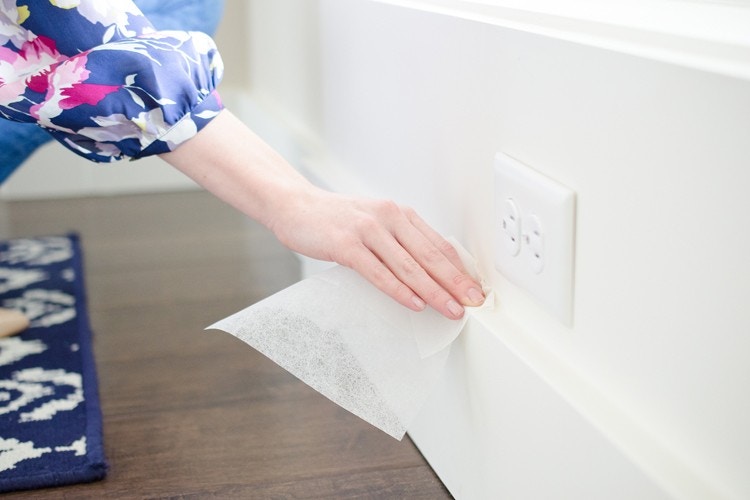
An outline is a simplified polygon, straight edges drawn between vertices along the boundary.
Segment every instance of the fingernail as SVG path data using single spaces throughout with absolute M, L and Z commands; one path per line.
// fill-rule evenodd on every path
M 468 300 L 473 304 L 480 304 L 485 300 L 484 294 L 475 288 L 470 288 L 467 292 Z
M 421 310 L 425 309 L 426 305 L 426 303 L 420 298 L 416 296 L 413 296 L 412 299 L 413 304 L 420 310 Z
M 452 299 L 448 301 L 447 306 L 448 309 L 454 316 L 459 317 L 462 315 L 463 311 L 463 307 L 459 305 L 456 301 Z

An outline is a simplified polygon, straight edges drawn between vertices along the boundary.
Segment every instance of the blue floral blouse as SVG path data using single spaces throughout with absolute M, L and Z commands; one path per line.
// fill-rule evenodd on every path
M 87 159 L 102 162 L 141 157 L 168 152 L 192 137 L 223 109 L 216 89 L 223 72 L 222 60 L 210 36 L 197 32 L 175 31 L 156 31 L 131 0 L 0 0 L 0 116 L 18 121 L 38 123 L 68 148 Z

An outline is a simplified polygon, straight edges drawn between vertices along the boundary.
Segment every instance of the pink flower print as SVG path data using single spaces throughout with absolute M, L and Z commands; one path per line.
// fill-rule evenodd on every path
M 20 57 L 27 61 L 29 66 L 36 67 L 45 66 L 60 60 L 63 56 L 58 52 L 54 39 L 41 35 L 23 44 L 19 52 Z
M 13 81 L 9 83 L 4 83 L 0 82 L 0 106 L 9 106 L 9 105 L 20 101 L 23 99 L 23 95 L 25 88 L 25 83 L 21 80 Z M 2 69 L 2 64 L 0 64 L 0 73 Z
M 47 88 L 47 74 L 49 67 L 65 57 L 57 51 L 55 42 L 51 39 L 43 36 L 39 36 L 23 44 L 17 53 L 7 48 L 0 47 L 0 105 L 7 105 L 22 100 L 26 85 L 33 91 L 44 92 Z
M 58 52 L 54 40 L 44 36 L 39 36 L 25 42 L 17 53 L 7 48 L 0 48 L 0 61 L 4 63 L 9 63 L 12 69 L 12 73 L 2 74 L 5 82 L 18 79 L 24 79 L 36 75 L 45 70 L 51 65 L 64 59 L 64 56 Z
M 47 93 L 44 101 L 30 107 L 30 114 L 42 124 L 51 127 L 51 120 L 61 114 L 63 110 L 71 109 L 82 104 L 96 105 L 107 95 L 117 90 L 118 86 L 83 83 L 88 79 L 90 73 L 86 68 L 87 58 L 86 54 L 81 54 L 65 61 L 56 66 L 49 74 L 47 80 Z
M 62 89 L 62 94 L 65 98 L 60 101 L 60 107 L 63 109 L 70 109 L 83 104 L 97 105 L 107 94 L 117 91 L 120 87 L 116 86 L 97 84 L 75 83 L 69 88 Z
M 54 40 L 44 36 L 38 36 L 33 40 L 24 44 L 19 53 L 20 58 L 26 62 L 26 67 L 19 67 L 19 71 L 34 71 L 34 74 L 27 77 L 27 83 L 30 89 L 37 92 L 42 92 L 46 90 L 46 76 L 49 70 L 49 66 L 64 58 L 57 50 Z
M 15 64 L 19 57 L 17 53 L 10 49 L 0 46 L 0 87 L 6 84 L 14 81 L 18 79 Z
M 22 78 L 18 78 L 15 67 L 15 62 L 19 59 L 18 54 L 9 49 L 4 47 L 0 47 L 0 106 L 6 106 L 22 100 L 26 85 Z

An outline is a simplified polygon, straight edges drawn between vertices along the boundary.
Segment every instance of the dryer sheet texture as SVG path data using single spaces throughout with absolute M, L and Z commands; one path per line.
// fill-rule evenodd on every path
M 337 266 L 299 282 L 208 327 L 230 333 L 260 352 L 327 398 L 395 438 L 401 439 L 433 388 L 440 380 L 453 342 L 458 336 L 475 308 L 468 308 L 462 320 L 449 320 L 430 308 L 420 312 L 412 312 L 381 292 L 354 271 L 341 266 Z M 453 241 L 470 272 L 475 272 L 473 259 Z M 486 290 L 487 300 L 480 308 L 493 307 L 494 295 Z

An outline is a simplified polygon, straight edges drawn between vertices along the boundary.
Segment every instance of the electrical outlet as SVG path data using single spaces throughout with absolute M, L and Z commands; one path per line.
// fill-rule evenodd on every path
M 495 267 L 510 281 L 529 292 L 542 306 L 566 325 L 571 326 L 573 317 L 573 294 L 575 227 L 575 192 L 512 158 L 499 152 L 495 158 L 496 235 L 495 252 Z

